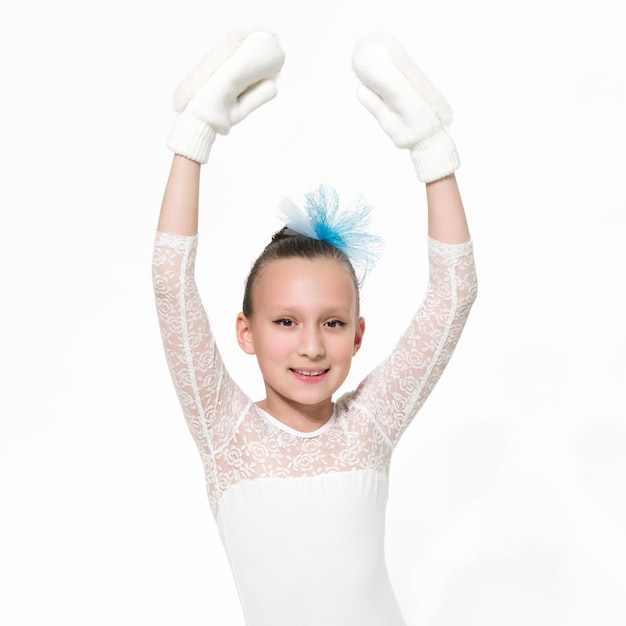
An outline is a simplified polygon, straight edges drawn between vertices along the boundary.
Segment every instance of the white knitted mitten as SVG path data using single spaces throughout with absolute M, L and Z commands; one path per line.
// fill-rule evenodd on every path
M 422 72 L 397 41 L 387 35 L 375 33 L 360 38 L 356 43 L 353 56 L 353 68 L 362 84 L 357 88 L 357 95 L 361 103 L 370 111 L 393 141 L 397 147 L 410 150 L 411 155 L 419 180 L 423 182 L 430 182 L 444 177 L 454 172 L 460 164 L 455 145 L 445 127 L 451 123 L 453 115 L 449 104 Z
M 173 151 L 199 163 L 206 163 L 217 133 L 224 135 L 236 124 L 261 105 L 275 97 L 277 92 L 276 77 L 284 64 L 284 53 L 275 34 L 268 31 L 251 28 L 240 28 L 233 31 L 210 51 L 187 75 L 178 86 L 174 96 L 173 109 L 178 112 L 169 134 L 167 145 Z

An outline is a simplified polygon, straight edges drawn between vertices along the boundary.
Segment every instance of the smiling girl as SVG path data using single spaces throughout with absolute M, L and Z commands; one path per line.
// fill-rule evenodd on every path
M 254 402 L 225 371 L 194 280 L 201 164 L 206 163 L 216 134 L 222 134 L 276 94 L 276 79 L 285 58 L 277 39 L 271 32 L 242 30 L 231 33 L 182 82 L 175 95 L 176 118 L 167 144 L 175 152 L 160 214 L 153 258 L 154 287 L 164 348 L 178 397 L 204 466 L 208 497 L 231 566 L 247 626 L 403 626 L 405 622 L 388 578 L 384 555 L 384 532 L 390 458 L 399 439 L 439 379 L 457 343 L 477 292 L 470 236 L 455 176 L 460 161 L 445 127 L 452 121 L 449 106 L 395 40 L 379 34 L 360 39 L 355 48 L 352 65 L 361 83 L 358 96 L 399 148 L 409 149 L 418 177 L 425 185 L 428 210 L 429 283 L 423 304 L 387 359 L 375 367 L 354 391 L 334 399 L 364 338 L 365 324 L 359 309 L 359 285 L 355 268 L 363 258 L 369 267 L 375 262 L 377 239 L 360 231 L 363 220 L 335 213 L 337 200 L 332 189 L 322 187 L 307 195 L 307 213 L 286 212 L 287 225 L 275 235 L 252 267 L 236 324 L 237 341 L 245 352 L 256 356 L 265 387 L 265 398 Z

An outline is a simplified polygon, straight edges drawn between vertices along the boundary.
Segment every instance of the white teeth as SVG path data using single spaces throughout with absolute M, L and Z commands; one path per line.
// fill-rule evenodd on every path
M 293 371 L 299 374 L 307 376 L 317 376 L 322 374 L 327 370 L 311 371 L 305 371 L 294 369 Z

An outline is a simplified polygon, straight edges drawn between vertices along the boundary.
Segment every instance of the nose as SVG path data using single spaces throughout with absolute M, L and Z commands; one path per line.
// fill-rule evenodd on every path
M 316 326 L 306 326 L 302 328 L 298 348 L 298 354 L 301 356 L 305 356 L 312 360 L 321 358 L 325 353 L 323 339 L 321 329 Z

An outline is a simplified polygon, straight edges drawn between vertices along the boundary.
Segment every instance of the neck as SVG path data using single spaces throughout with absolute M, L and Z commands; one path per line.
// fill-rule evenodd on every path
M 266 399 L 256 402 L 256 405 L 274 417 L 274 418 L 297 431 L 305 433 L 314 432 L 326 423 L 332 417 L 334 406 L 331 400 L 325 401 L 322 405 L 306 406 L 300 405 L 296 406 L 283 402 L 279 403 L 270 401 Z

